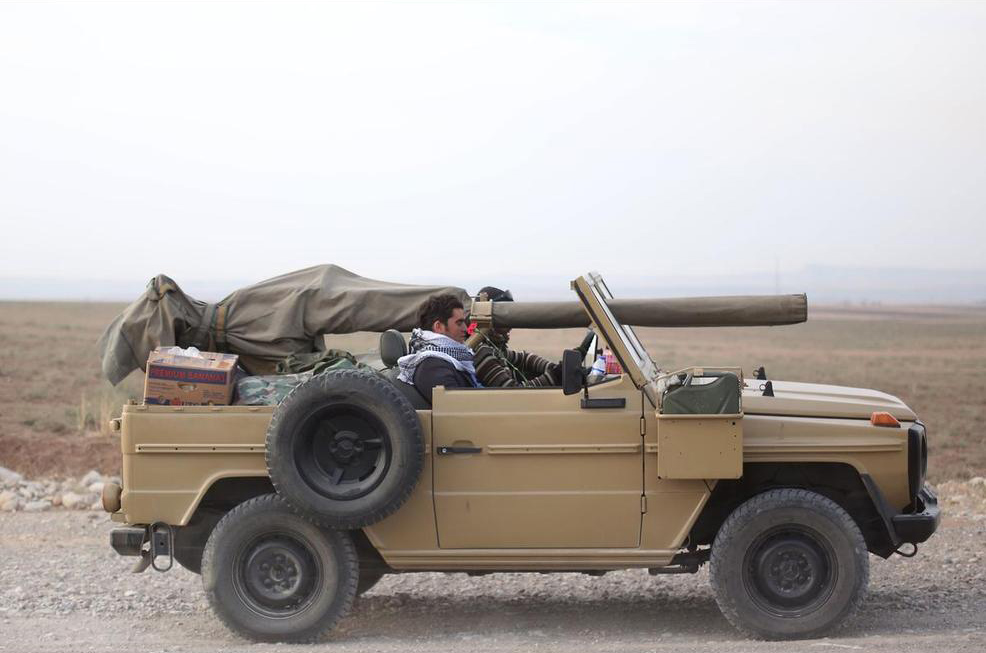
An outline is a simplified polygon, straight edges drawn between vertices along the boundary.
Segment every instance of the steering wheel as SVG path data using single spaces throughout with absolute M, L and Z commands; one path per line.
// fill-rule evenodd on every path
M 585 336 L 580 344 L 576 349 L 582 354 L 582 358 L 585 359 L 585 356 L 589 353 L 589 349 L 593 342 L 596 337 L 595 333 L 592 329 L 588 329 Z

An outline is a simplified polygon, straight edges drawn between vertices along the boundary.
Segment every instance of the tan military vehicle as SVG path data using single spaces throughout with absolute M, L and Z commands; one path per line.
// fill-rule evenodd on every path
M 844 622 L 861 603 L 868 581 L 868 553 L 912 555 L 939 525 L 938 501 L 924 482 L 927 460 L 926 428 L 900 399 L 876 391 L 745 377 L 740 369 L 703 366 L 666 373 L 651 360 L 631 326 L 784 324 L 806 320 L 805 296 L 680 300 L 615 300 L 598 274 L 574 280 L 578 303 L 472 303 L 471 314 L 482 329 L 496 326 L 554 328 L 590 325 L 624 370 L 589 382 L 578 351 L 563 354 L 564 388 L 435 389 L 431 406 L 410 386 L 396 379 L 395 360 L 407 350 L 400 332 L 381 336 L 381 372 L 347 370 L 318 374 L 275 406 L 126 406 L 115 426 L 122 431 L 123 486 L 107 486 L 103 501 L 113 520 L 126 526 L 112 530 L 111 545 L 121 555 L 139 556 L 136 569 L 169 569 L 174 560 L 202 576 L 206 594 L 217 615 L 235 632 L 258 641 L 311 641 L 329 631 L 350 608 L 356 596 L 390 573 L 437 571 L 477 574 L 504 571 L 604 573 L 616 569 L 647 568 L 652 574 L 694 572 L 706 562 L 719 608 L 735 627 L 754 637 L 775 639 L 817 637 Z

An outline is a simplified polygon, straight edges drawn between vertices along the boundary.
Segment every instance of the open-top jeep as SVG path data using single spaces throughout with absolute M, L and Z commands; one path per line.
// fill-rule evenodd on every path
M 574 349 L 563 353 L 563 388 L 435 388 L 432 406 L 396 377 L 395 360 L 407 351 L 402 335 L 392 330 L 381 337 L 381 371 L 343 370 L 315 375 L 276 406 L 126 406 L 115 426 L 122 431 L 123 483 L 105 488 L 103 505 L 122 526 L 112 531 L 111 546 L 122 555 L 140 556 L 136 570 L 169 568 L 173 560 L 202 576 L 206 594 L 217 615 L 237 634 L 264 641 L 310 641 L 326 633 L 349 610 L 355 597 L 388 573 L 431 571 L 482 573 L 509 571 L 598 573 L 640 567 L 656 573 L 694 572 L 707 561 L 717 602 L 728 621 L 754 638 L 816 637 L 845 621 L 861 603 L 868 582 L 868 555 L 911 554 L 939 525 L 937 501 L 924 482 L 927 460 L 926 428 L 900 399 L 870 390 L 767 380 L 761 369 L 753 380 L 735 368 L 698 367 L 667 373 L 652 362 L 630 325 L 779 324 L 805 320 L 805 296 L 709 300 L 700 316 L 689 311 L 699 304 L 614 300 L 599 275 L 591 274 L 572 282 L 580 303 L 472 303 L 471 315 L 481 330 L 497 326 L 545 328 L 591 326 L 623 370 L 588 383 L 585 362 Z

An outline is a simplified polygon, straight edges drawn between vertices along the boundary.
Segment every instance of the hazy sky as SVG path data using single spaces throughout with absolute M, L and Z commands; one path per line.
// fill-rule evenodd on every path
M 178 279 L 259 279 L 316 263 L 333 262 L 377 278 L 454 281 L 485 275 L 569 279 L 590 268 L 625 277 L 767 271 L 817 264 L 982 269 L 986 230 L 986 4 L 980 3 L 514 3 L 45 3 L 0 3 L 0 277 L 138 280 L 164 272 Z

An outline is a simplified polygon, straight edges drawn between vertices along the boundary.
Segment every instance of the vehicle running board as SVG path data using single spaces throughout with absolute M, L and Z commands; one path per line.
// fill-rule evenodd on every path
M 697 573 L 699 569 L 698 565 L 687 566 L 683 565 L 670 565 L 666 567 L 648 568 L 648 573 L 653 576 L 667 574 L 692 574 Z
M 674 556 L 667 567 L 648 568 L 649 575 L 670 574 L 690 574 L 697 573 L 700 567 L 708 561 L 710 557 L 711 550 L 707 548 L 679 553 Z

